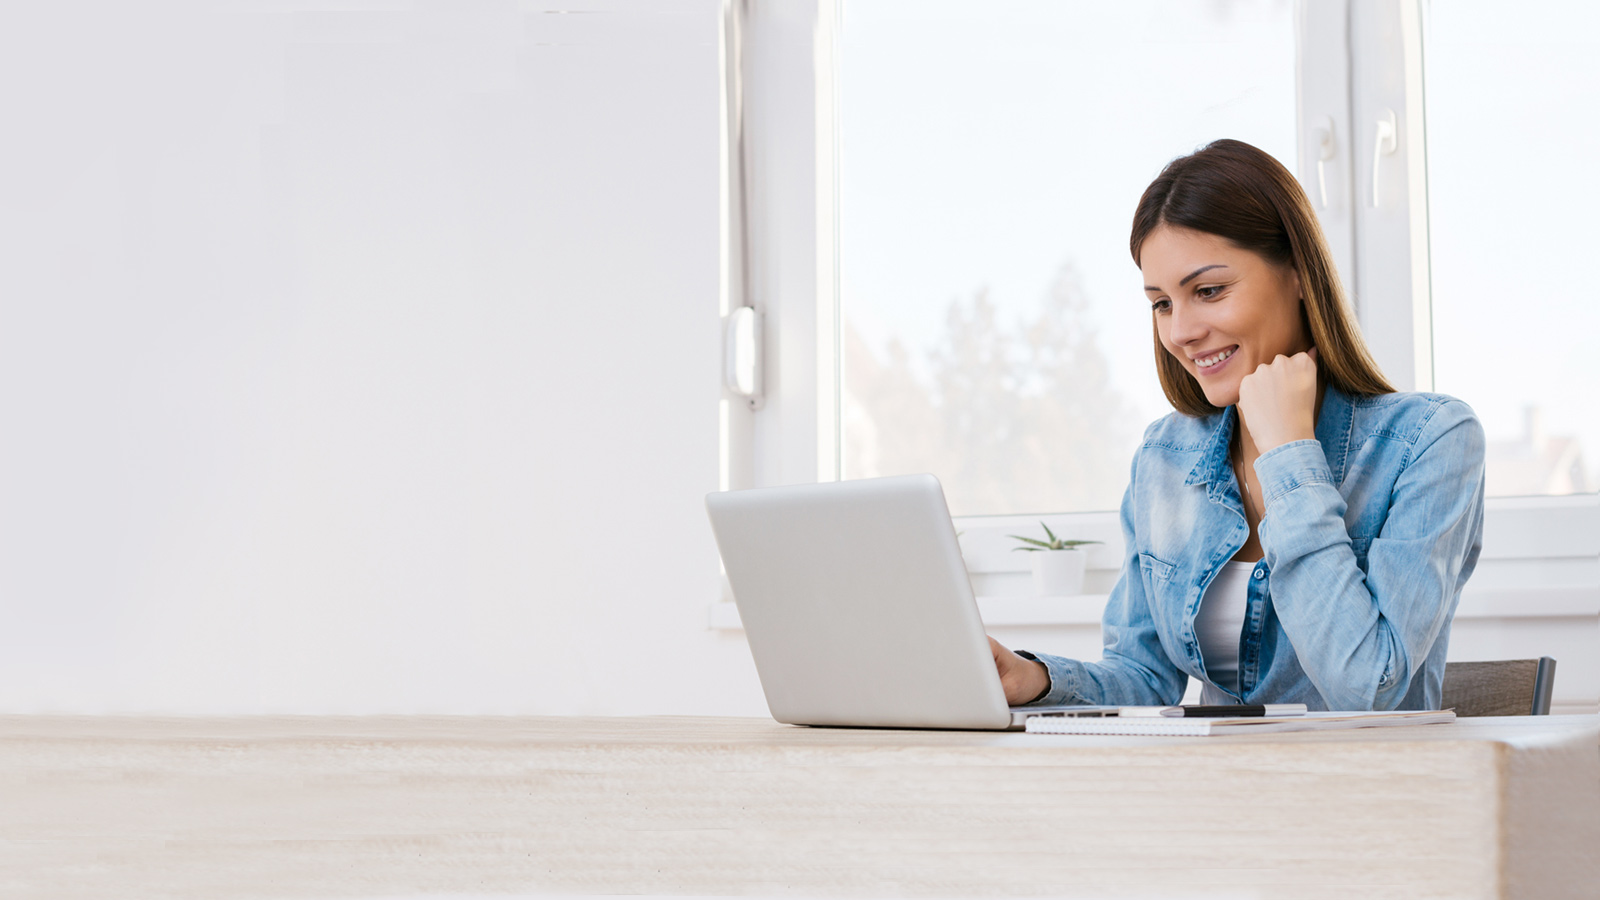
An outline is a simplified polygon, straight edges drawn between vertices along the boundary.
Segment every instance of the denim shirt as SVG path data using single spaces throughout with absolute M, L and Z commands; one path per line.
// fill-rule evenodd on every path
M 1050 674 L 1051 688 L 1033 703 L 1163 705 L 1179 703 L 1190 677 L 1203 680 L 1208 702 L 1299 702 L 1314 710 L 1438 709 L 1450 626 L 1461 592 L 1479 557 L 1484 516 L 1484 431 L 1468 404 L 1441 394 L 1403 392 L 1362 398 L 1326 386 L 1313 440 L 1292 441 L 1261 454 L 1254 465 L 1267 506 L 1258 533 L 1265 557 L 1253 569 L 1238 657 L 1238 691 L 1225 691 L 1208 680 L 1195 632 L 1196 611 L 1212 579 L 1248 540 L 1248 528 L 1228 450 L 1237 419 L 1234 406 L 1204 419 L 1173 413 L 1148 427 L 1120 511 L 1126 551 L 1121 575 L 1103 612 L 1103 660 L 1088 663 L 1039 653 Z

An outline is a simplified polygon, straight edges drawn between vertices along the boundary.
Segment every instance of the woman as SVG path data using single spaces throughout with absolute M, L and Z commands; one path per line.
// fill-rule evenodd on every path
M 1247 144 L 1224 139 L 1169 164 L 1143 194 L 1134 218 L 1130 247 L 1152 309 L 1157 370 L 1174 412 L 1148 427 L 1120 511 L 1127 555 L 1103 617 L 1103 660 L 1085 662 L 991 645 L 1008 699 L 1013 704 L 1174 704 L 1183 696 L 1188 678 L 1201 678 L 1205 703 L 1300 702 L 1315 710 L 1438 709 L 1451 617 L 1479 555 L 1483 521 L 1485 439 L 1481 426 L 1466 403 L 1440 394 L 1394 392 L 1364 347 L 1309 201 L 1291 174 L 1271 156 Z

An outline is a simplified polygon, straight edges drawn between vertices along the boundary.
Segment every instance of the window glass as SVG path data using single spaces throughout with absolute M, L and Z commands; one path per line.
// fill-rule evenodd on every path
M 1600 239 L 1600 218 L 1595 217 L 1594 152 L 1600 141 L 1595 99 L 1600 90 L 1600 9 L 1589 3 L 1536 0 L 1510 5 L 1492 0 L 1451 0 L 1428 6 L 1424 61 L 1435 387 L 1471 402 L 1488 432 L 1487 491 L 1492 496 L 1568 494 L 1600 490 L 1600 357 L 1592 348 L 1600 327 L 1600 305 L 1585 286 Z
M 847 0 L 843 7 L 840 82 L 840 262 L 843 476 L 853 478 L 927 471 L 940 476 L 954 515 L 1116 509 L 1127 483 L 1129 463 L 1145 424 L 1171 411 L 1155 377 L 1149 307 L 1127 245 L 1133 210 L 1144 188 L 1167 161 L 1225 136 L 1256 144 L 1294 169 L 1296 73 L 1292 4 L 1286 0 L 1147 0 L 1109 3 L 1011 2 L 1000 4 L 922 0 Z

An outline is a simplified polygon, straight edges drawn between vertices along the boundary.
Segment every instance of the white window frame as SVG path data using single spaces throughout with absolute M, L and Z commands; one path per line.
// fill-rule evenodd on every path
M 724 33 L 726 94 L 730 99 L 725 181 L 728 185 L 724 314 L 743 305 L 755 308 L 760 322 L 760 395 L 748 398 L 725 387 L 723 399 L 724 486 L 731 489 L 838 479 L 839 374 L 837 357 L 837 303 L 834 60 L 836 4 L 826 0 L 726 0 Z
M 727 0 L 729 80 L 743 89 L 731 92 L 730 120 L 743 121 L 742 135 L 729 136 L 729 288 L 724 308 L 753 305 L 764 320 L 761 398 L 724 395 L 724 486 L 734 488 L 833 480 L 839 477 L 838 287 L 836 239 L 836 55 L 839 0 Z M 1369 345 L 1382 369 L 1399 390 L 1433 390 L 1433 368 L 1422 54 L 1426 0 L 1296 0 L 1298 177 L 1310 193 Z M 1562 497 L 1494 498 L 1486 502 L 1485 557 L 1480 570 L 1536 564 L 1560 575 L 1519 599 L 1499 588 L 1467 589 L 1460 615 L 1498 621 L 1514 608 L 1519 615 L 1574 619 L 1585 629 L 1600 616 L 1600 493 Z M 1056 514 L 1045 519 L 1074 534 L 1106 532 L 1107 544 L 1091 555 L 1090 584 L 1106 590 L 1122 560 L 1114 513 Z M 1015 516 L 957 518 L 975 577 L 1022 568 L 1024 555 L 974 551 L 970 545 L 1023 523 Z M 1086 618 L 1098 623 L 1098 610 L 1048 613 L 1026 603 L 980 599 L 986 621 L 1010 624 L 1066 625 Z M 1380 125 L 1393 111 L 1393 152 L 1375 153 Z M 731 603 L 713 608 L 713 627 L 738 627 Z M 1331 130 L 1331 153 L 1324 158 L 1318 129 Z

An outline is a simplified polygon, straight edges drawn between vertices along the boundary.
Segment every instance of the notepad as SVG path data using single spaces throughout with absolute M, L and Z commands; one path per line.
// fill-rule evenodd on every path
M 1453 710 L 1439 711 L 1347 712 L 1317 712 L 1285 717 L 1249 717 L 1229 718 L 1107 717 L 1103 718 L 1044 715 L 1027 718 L 1024 728 L 1028 733 L 1181 736 L 1205 736 L 1221 734 L 1258 734 L 1283 732 L 1447 723 L 1456 720 Z

